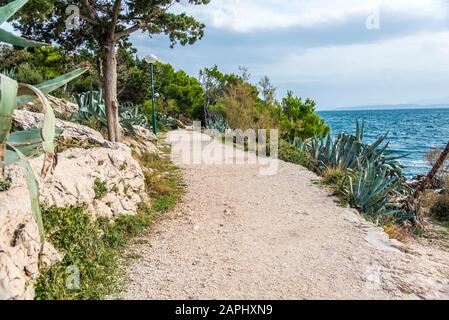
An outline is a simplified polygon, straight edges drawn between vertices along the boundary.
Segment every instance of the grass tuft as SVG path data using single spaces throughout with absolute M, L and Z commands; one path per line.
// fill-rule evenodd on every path
M 100 200 L 104 198 L 107 194 L 108 193 L 108 189 L 106 183 L 107 182 L 102 181 L 98 178 L 96 178 L 94 182 L 94 186 L 93 187 L 95 194 L 95 198 L 96 200 Z
M 11 185 L 10 181 L 6 180 L 0 179 L 0 192 L 3 192 L 9 190 L 9 189 Z

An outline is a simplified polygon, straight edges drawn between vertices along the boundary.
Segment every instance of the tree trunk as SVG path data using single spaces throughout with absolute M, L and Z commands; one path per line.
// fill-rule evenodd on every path
M 415 191 L 413 195 L 414 199 L 418 199 L 420 196 L 425 190 L 432 182 L 435 178 L 438 172 L 441 168 L 446 160 L 449 154 L 449 141 L 446 147 L 441 154 L 439 158 L 425 179 L 418 187 Z
M 122 142 L 122 129 L 119 122 L 117 90 L 117 67 L 116 50 L 115 52 L 116 45 L 115 41 L 108 40 L 105 49 L 105 57 L 103 63 L 103 75 L 102 79 L 103 93 L 105 101 L 108 127 L 108 137 L 111 142 Z
M 446 160 L 449 154 L 449 141 L 446 147 L 433 167 L 427 176 L 423 181 L 416 189 L 413 194 L 407 201 L 408 208 L 414 213 L 414 224 L 422 224 L 422 217 L 420 211 L 420 197 L 432 182 L 435 178 L 438 172 L 441 168 Z

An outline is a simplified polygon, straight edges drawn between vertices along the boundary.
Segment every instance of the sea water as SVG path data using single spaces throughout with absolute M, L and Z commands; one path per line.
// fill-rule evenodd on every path
M 444 148 L 449 140 L 449 108 L 446 109 L 412 109 L 390 110 L 348 111 L 322 111 L 318 112 L 332 128 L 332 134 L 336 135 L 342 131 L 351 133 L 355 133 L 355 125 L 356 117 L 365 119 L 365 142 L 372 142 L 383 134 L 389 132 L 388 139 L 390 142 L 390 149 L 399 155 L 408 155 L 400 160 L 404 167 L 404 175 L 410 178 L 415 175 L 421 174 L 425 174 L 429 171 L 430 166 L 424 155 L 436 147 Z

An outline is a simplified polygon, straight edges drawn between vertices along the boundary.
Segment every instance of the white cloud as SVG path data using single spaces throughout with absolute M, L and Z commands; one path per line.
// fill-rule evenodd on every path
M 401 38 L 391 39 L 374 43 L 356 44 L 341 46 L 322 47 L 303 49 L 299 47 L 284 48 L 285 53 L 279 64 L 272 68 L 273 73 L 278 72 L 286 76 L 291 80 L 295 78 L 298 82 L 302 79 L 318 80 L 333 79 L 337 82 L 346 79 L 353 79 L 357 81 L 379 78 L 383 78 L 387 75 L 394 74 L 403 79 L 418 75 L 422 77 L 431 74 L 433 78 L 437 74 L 449 74 L 449 32 L 441 32 L 439 33 L 425 33 Z M 449 78 L 449 75 L 444 77 Z
M 344 104 L 401 103 L 420 99 L 446 95 L 449 82 L 449 32 L 425 33 L 401 38 L 385 40 L 379 42 L 314 48 L 286 47 L 282 48 L 283 54 L 279 60 L 263 66 L 263 72 L 272 76 L 274 82 L 293 88 L 299 88 L 305 90 L 299 93 L 314 96 L 324 105 L 334 105 L 343 101 Z
M 243 32 L 257 30 L 266 30 L 291 27 L 314 27 L 320 25 L 327 25 L 340 24 L 352 17 L 360 17 L 364 19 L 374 12 L 376 7 L 380 7 L 380 13 L 390 13 L 412 17 L 421 16 L 437 19 L 446 19 L 449 7 L 449 3 L 443 0 L 312 0 L 292 0 L 288 1 L 272 0 L 212 0 L 209 5 L 193 7 L 181 3 L 177 10 L 183 10 L 206 22 L 209 26 Z

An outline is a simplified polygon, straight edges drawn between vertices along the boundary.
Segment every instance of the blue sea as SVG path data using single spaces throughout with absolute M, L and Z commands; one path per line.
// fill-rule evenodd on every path
M 365 118 L 365 142 L 371 142 L 389 130 L 390 149 L 401 155 L 406 155 L 408 156 L 400 161 L 405 166 L 404 173 L 408 178 L 418 174 L 425 174 L 429 171 L 430 167 L 424 155 L 435 147 L 444 148 L 449 140 L 449 109 L 403 109 L 399 110 L 380 110 L 358 111 L 321 111 L 317 113 L 325 119 L 332 129 L 332 134 L 335 135 L 343 131 L 351 133 L 355 132 L 355 121 L 356 117 Z

